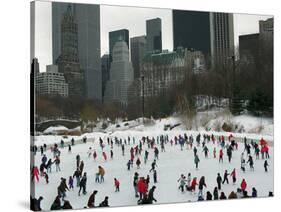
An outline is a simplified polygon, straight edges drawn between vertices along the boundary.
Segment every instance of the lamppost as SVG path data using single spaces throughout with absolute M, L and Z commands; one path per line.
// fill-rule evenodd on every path
M 143 125 L 144 123 L 144 75 L 141 75 L 142 89 L 142 113 Z

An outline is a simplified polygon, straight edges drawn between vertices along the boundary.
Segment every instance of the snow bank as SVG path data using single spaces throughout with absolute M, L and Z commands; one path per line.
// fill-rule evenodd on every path
M 96 140 L 100 137 L 105 138 L 109 136 L 125 137 L 132 136 L 136 136 L 140 137 L 149 135 L 156 136 L 163 134 L 167 134 L 173 136 L 177 136 L 184 133 L 197 135 L 199 133 L 213 134 L 217 136 L 223 135 L 227 137 L 231 134 L 240 139 L 246 137 L 250 139 L 258 140 L 262 138 L 262 137 L 272 143 L 273 141 L 273 118 L 259 118 L 248 115 L 232 116 L 222 112 L 216 111 L 209 111 L 207 112 L 199 112 L 195 118 L 194 125 L 191 130 L 186 130 L 183 117 L 179 117 L 175 116 L 156 120 L 152 120 L 146 119 L 144 125 L 141 118 L 129 121 L 119 121 L 115 124 L 108 124 L 108 127 L 104 130 L 99 127 L 94 129 L 94 132 L 90 133 L 86 133 L 80 136 L 69 136 L 65 139 L 63 136 L 53 135 L 45 136 L 47 135 L 36 136 L 36 145 L 59 143 L 61 139 L 68 142 L 72 137 L 76 140 L 80 140 L 85 136 L 90 139 Z M 55 132 L 61 130 L 70 130 L 61 126 L 50 127 L 43 132 Z M 223 123 L 231 124 L 234 128 L 232 132 L 226 132 L 222 130 Z M 164 130 L 166 125 L 175 126 L 172 130 Z M 81 131 L 80 127 L 73 129 L 74 130 Z
M 58 125 L 60 126 L 52 126 L 46 129 L 43 133 L 52 133 L 60 131 L 68 130 L 68 128 L 64 126 L 62 126 Z

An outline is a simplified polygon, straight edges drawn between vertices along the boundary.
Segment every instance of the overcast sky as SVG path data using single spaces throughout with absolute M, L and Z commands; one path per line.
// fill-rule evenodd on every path
M 124 28 L 129 30 L 129 34 L 130 38 L 136 36 L 145 35 L 146 33 L 145 23 L 146 20 L 158 17 L 162 19 L 162 48 L 172 50 L 173 46 L 172 23 L 172 10 L 168 9 L 162 9 L 130 7 L 111 6 L 101 5 L 100 9 L 101 19 L 101 55 L 108 52 L 108 32 Z M 51 17 L 51 2 L 40 2 L 36 1 L 35 12 L 35 54 L 39 61 L 40 65 L 40 72 L 45 71 L 47 65 L 52 63 L 52 58 Z M 243 14 L 234 14 L 234 23 L 235 45 L 238 45 L 238 35 L 247 34 L 259 32 L 259 27 L 258 20 L 265 20 L 271 16 L 266 16 Z

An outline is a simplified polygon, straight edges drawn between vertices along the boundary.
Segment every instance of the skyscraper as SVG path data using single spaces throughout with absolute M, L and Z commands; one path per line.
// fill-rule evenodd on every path
M 174 49 L 177 49 L 179 47 L 194 49 L 202 52 L 206 56 L 211 54 L 211 49 L 210 26 L 210 18 L 209 12 L 190 11 L 178 10 L 173 10 L 172 14 L 173 20 L 173 41 Z
M 53 64 L 55 62 L 61 53 L 61 47 L 62 43 L 61 36 L 61 23 L 63 15 L 67 9 L 69 4 L 73 9 L 73 13 L 77 24 L 78 42 L 78 55 L 80 66 L 84 74 L 85 78 L 84 82 L 85 86 L 85 93 L 87 98 L 101 100 L 102 96 L 101 72 L 100 51 L 100 6 L 91 4 L 76 4 L 70 3 L 52 2 L 52 42 Z
M 80 66 L 78 55 L 78 28 L 75 19 L 72 5 L 68 5 L 67 10 L 63 15 L 63 18 L 61 22 L 61 55 L 57 58 L 56 63 L 58 66 L 59 73 L 63 73 L 67 83 L 68 82 L 69 96 L 73 96 L 82 97 L 84 93 L 84 76 Z
M 32 61 L 31 68 L 31 72 L 35 74 L 36 74 L 40 73 L 40 69 L 38 59 L 37 58 L 33 58 Z
M 118 30 L 109 32 L 109 50 L 110 62 L 112 62 L 112 53 L 114 46 L 116 43 L 116 42 L 121 40 L 126 42 L 128 48 L 129 50 L 129 31 L 126 29 L 120 29 L 122 30 Z
M 140 77 L 140 72 L 142 61 L 145 55 L 146 51 L 146 36 L 137 36 L 139 37 L 134 37 L 130 39 L 131 43 L 131 60 L 134 70 L 134 77 L 135 79 Z
M 156 18 L 154 19 L 146 20 L 146 29 L 147 47 L 147 52 L 162 51 L 162 31 L 161 20 L 160 18 Z
M 174 48 L 181 47 L 202 51 L 206 57 L 211 57 L 212 64 L 224 64 L 228 61 L 228 57 L 234 56 L 234 43 L 233 14 L 227 13 L 216 13 L 193 11 L 189 11 L 173 10 L 173 39 Z
M 102 79 L 102 97 L 104 97 L 105 90 L 107 81 L 109 80 L 110 75 L 109 71 L 110 73 L 110 67 L 109 54 L 104 54 L 101 58 L 101 63 Z
M 129 60 L 129 50 L 127 45 L 125 41 L 121 40 L 118 40 L 114 46 L 112 53 L 112 57 L 113 61 L 112 61 L 110 69 L 110 79 L 111 80 L 107 81 L 105 93 L 105 102 L 117 102 L 124 106 L 127 106 L 129 97 L 128 94 L 129 88 L 132 83 L 133 83 L 134 79 L 134 73 L 133 69 L 132 64 Z
M 273 39 L 274 27 L 274 23 L 273 18 L 269 18 L 269 19 L 262 21 L 264 20 L 260 20 L 259 23 L 260 39 L 263 44 L 264 45 L 270 47 L 272 50 L 273 53 Z
M 230 60 L 231 57 L 234 56 L 234 31 L 233 14 L 231 13 L 210 13 L 210 17 L 211 39 L 211 47 L 212 63 L 215 64 L 220 65 L 224 65 L 229 64 Z
M 259 23 L 259 30 L 262 35 L 265 34 L 266 34 L 272 38 L 273 34 L 273 18 L 270 18 L 266 20 L 260 20 Z
M 256 63 L 259 55 L 259 41 L 260 37 L 258 32 L 254 34 L 240 35 L 239 38 L 239 53 L 240 61 L 243 62 L 250 63 Z

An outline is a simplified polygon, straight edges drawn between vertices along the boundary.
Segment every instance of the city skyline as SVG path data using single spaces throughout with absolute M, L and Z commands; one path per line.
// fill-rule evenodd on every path
M 130 7 L 130 11 L 126 9 L 129 7 L 119 6 L 113 6 L 101 5 L 100 11 L 101 17 L 100 16 L 101 34 L 101 56 L 109 52 L 109 48 L 108 43 L 109 43 L 108 36 L 108 32 L 125 28 L 129 30 L 130 38 L 137 36 L 141 36 L 146 34 L 146 20 L 159 17 L 162 21 L 162 45 L 163 49 L 173 50 L 172 13 L 172 9 L 141 8 L 135 7 Z M 46 70 L 46 65 L 52 64 L 52 24 L 51 14 L 52 16 L 51 6 L 51 2 L 36 2 L 36 12 L 35 16 L 37 21 L 35 24 L 35 54 L 39 61 L 41 73 Z M 264 20 L 273 16 L 267 15 L 243 14 L 234 14 L 234 32 L 235 48 L 238 44 L 239 35 L 255 33 L 259 32 L 259 20 Z M 124 14 L 121 16 L 115 15 L 113 14 Z M 114 20 L 111 20 L 114 15 Z

